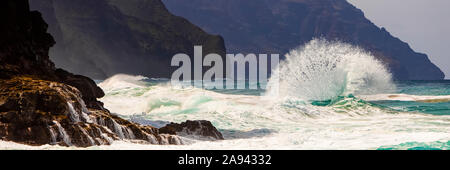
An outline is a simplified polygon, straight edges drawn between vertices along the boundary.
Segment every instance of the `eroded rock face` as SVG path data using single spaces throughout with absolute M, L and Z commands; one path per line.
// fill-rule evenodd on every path
M 179 124 L 175 123 L 171 123 L 159 129 L 159 132 L 163 134 L 168 134 L 184 136 L 194 136 L 207 137 L 214 140 L 222 140 L 224 139 L 222 135 L 211 123 L 211 122 L 205 120 L 201 120 L 191 121 L 189 120 L 187 121 Z
M 9 80 L 0 81 L 0 139 L 18 142 L 33 145 L 56 144 L 67 146 L 75 146 L 84 147 L 98 145 L 110 144 L 115 140 L 139 140 L 149 144 L 182 144 L 182 142 L 177 136 L 171 135 L 160 135 L 157 128 L 135 124 L 111 114 L 105 110 L 92 109 L 87 107 L 81 98 L 81 94 L 76 88 L 60 83 L 42 80 L 38 80 L 28 77 L 16 77 Z

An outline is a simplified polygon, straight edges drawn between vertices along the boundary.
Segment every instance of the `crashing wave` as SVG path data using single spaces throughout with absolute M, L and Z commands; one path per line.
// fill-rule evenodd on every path
M 286 60 L 281 63 L 274 75 L 270 78 L 268 86 L 268 96 L 278 95 L 281 97 L 294 97 L 305 100 L 312 101 L 317 101 L 330 100 L 340 96 L 363 94 L 373 94 L 388 91 L 394 89 L 392 81 L 392 76 L 387 69 L 382 63 L 369 53 L 360 48 L 344 43 L 337 41 L 328 41 L 324 39 L 314 39 L 304 46 L 291 51 L 286 56 Z
M 109 91 L 122 89 L 129 88 L 138 88 L 146 86 L 143 80 L 148 80 L 148 78 L 143 76 L 135 76 L 124 74 L 118 74 L 113 76 L 98 84 L 98 86 L 102 88 L 105 91 Z

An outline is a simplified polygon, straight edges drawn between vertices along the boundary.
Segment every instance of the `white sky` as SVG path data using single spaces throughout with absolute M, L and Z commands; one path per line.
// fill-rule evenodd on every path
M 446 74 L 446 78 L 450 80 L 450 54 L 446 51 L 450 51 L 450 0 L 347 0 L 360 9 L 364 11 L 366 17 L 378 26 L 384 27 L 393 35 L 408 43 L 415 51 L 427 54 L 434 63 Z

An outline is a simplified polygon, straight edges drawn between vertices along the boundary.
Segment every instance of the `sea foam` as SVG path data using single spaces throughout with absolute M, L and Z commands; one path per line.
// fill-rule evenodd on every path
M 395 86 L 392 82 L 392 76 L 383 63 L 367 52 L 362 49 L 355 46 L 337 41 L 328 41 L 324 39 L 314 39 L 305 45 L 290 51 L 286 56 L 286 60 L 279 64 L 278 72 L 270 80 L 268 86 L 269 90 L 267 95 L 277 95 L 281 97 L 295 97 L 306 100 L 329 100 L 341 96 L 364 94 L 372 94 L 389 91 L 393 90 Z
M 370 54 L 359 48 L 340 42 L 331 42 L 321 39 L 316 39 L 302 47 L 294 50 L 286 56 L 286 61 L 280 64 L 280 95 L 275 99 L 269 95 L 271 88 L 265 96 L 251 95 L 244 95 L 239 91 L 231 93 L 225 93 L 197 88 L 190 88 L 180 89 L 171 87 L 167 80 L 153 80 L 141 76 L 123 75 L 116 75 L 98 85 L 107 93 L 104 98 L 100 99 L 111 112 L 118 114 L 125 118 L 148 120 L 170 122 L 182 122 L 188 120 L 208 120 L 223 133 L 226 140 L 218 142 L 190 140 L 189 145 L 177 146 L 138 145 L 125 142 L 116 142 L 111 146 L 102 146 L 98 149 L 121 149 L 125 148 L 140 149 L 290 149 L 375 149 L 381 146 L 399 144 L 412 141 L 419 142 L 448 141 L 450 137 L 449 130 L 449 116 L 438 116 L 414 113 L 406 113 L 374 105 L 364 100 L 358 96 L 389 93 L 394 87 L 390 73 L 382 63 Z M 320 102 L 327 99 L 333 102 Z

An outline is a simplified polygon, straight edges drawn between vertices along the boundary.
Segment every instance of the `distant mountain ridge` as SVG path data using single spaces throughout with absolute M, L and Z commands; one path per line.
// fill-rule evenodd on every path
M 95 79 L 103 79 L 118 73 L 134 74 L 157 78 L 161 77 L 168 78 L 176 68 L 170 66 L 171 57 L 178 53 L 185 53 L 193 57 L 194 45 L 203 45 L 204 54 L 212 53 L 225 54 L 224 40 L 220 36 L 208 34 L 185 19 L 171 14 L 160 0 L 30 0 L 31 9 L 40 11 L 49 26 L 49 32 L 54 36 L 57 43 L 50 51 L 50 55 L 56 66 L 64 68 L 71 72 L 88 76 Z
M 366 18 L 363 12 L 344 0 L 163 0 L 170 12 L 188 19 L 209 33 L 223 35 L 228 53 L 278 53 L 283 55 L 292 49 L 309 41 L 315 37 L 321 37 L 331 40 L 338 40 L 357 45 L 367 50 L 388 65 L 395 78 L 399 80 L 438 80 L 444 78 L 444 73 L 428 59 L 427 55 L 415 52 L 408 44 L 393 36 L 385 28 L 379 28 Z

